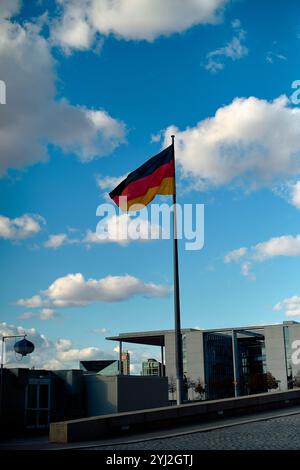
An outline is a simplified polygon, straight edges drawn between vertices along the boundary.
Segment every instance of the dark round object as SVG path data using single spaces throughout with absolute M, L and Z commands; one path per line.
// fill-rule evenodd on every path
M 21 340 L 16 342 L 14 346 L 14 348 L 15 352 L 22 355 L 22 356 L 26 356 L 27 354 L 31 354 L 34 350 L 35 349 L 34 344 L 25 338 Z

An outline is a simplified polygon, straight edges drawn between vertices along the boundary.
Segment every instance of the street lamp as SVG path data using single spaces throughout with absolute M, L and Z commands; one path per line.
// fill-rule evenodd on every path
M 30 341 L 26 339 L 26 334 L 23 335 L 12 335 L 2 336 L 1 357 L 1 363 L 0 386 L 0 419 L 2 418 L 3 412 L 3 406 L 2 408 L 3 400 L 3 376 L 4 362 L 4 358 L 5 340 L 12 338 L 22 338 L 22 340 L 17 341 L 14 346 L 14 350 L 17 354 L 21 354 L 22 358 L 28 354 L 31 354 L 34 350 L 34 344 Z

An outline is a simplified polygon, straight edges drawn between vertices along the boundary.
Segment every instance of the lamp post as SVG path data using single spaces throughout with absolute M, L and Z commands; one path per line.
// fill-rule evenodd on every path
M 26 334 L 23 335 L 12 335 L 2 336 L 1 347 L 1 358 L 0 381 L 0 421 L 2 420 L 3 414 L 3 378 L 4 362 L 4 358 L 5 340 L 12 338 L 24 338 L 21 340 L 16 342 L 14 346 L 15 352 L 19 354 L 23 357 L 33 352 L 34 350 L 34 344 L 26 339 Z

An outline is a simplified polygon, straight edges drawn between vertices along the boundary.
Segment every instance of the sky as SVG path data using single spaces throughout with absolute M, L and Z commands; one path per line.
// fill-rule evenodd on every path
M 0 96 L 0 307 L 0 334 L 27 334 L 36 345 L 36 351 L 17 365 L 54 368 L 77 367 L 80 359 L 117 358 L 116 344 L 104 339 L 122 332 L 173 329 L 172 240 L 137 240 L 124 243 L 115 236 L 108 242 L 100 242 L 95 235 L 98 222 L 97 206 L 108 202 L 108 192 L 131 171 L 170 144 L 170 135 L 175 133 L 177 199 L 180 204 L 204 204 L 204 247 L 200 250 L 186 251 L 184 240 L 179 240 L 179 260 L 182 328 L 209 328 L 280 323 L 300 317 L 300 292 L 298 278 L 300 257 L 300 101 L 299 84 L 300 4 L 295 0 L 262 0 L 119 0 L 2 0 L 0 4 L 0 85 L 5 83 L 5 100 Z M 132 373 L 139 373 L 141 361 L 149 357 L 159 357 L 159 351 L 154 348 L 123 344 L 131 351 Z M 7 364 L 16 364 L 10 339 L 7 343 Z M 118 214 L 125 225 L 131 219 L 125 214 Z M 158 198 L 154 202 L 169 202 L 171 198 Z

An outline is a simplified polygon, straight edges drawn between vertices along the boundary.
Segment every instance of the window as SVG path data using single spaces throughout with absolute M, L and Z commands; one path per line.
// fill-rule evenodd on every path
M 30 379 L 27 387 L 26 400 L 25 419 L 25 423 L 26 427 L 31 428 L 41 428 L 49 426 L 50 398 L 50 379 Z

